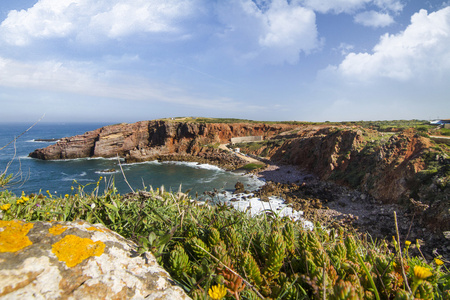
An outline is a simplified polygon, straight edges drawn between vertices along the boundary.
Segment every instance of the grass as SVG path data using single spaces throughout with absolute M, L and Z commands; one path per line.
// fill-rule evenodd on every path
M 245 165 L 240 169 L 243 169 L 247 171 L 251 171 L 254 170 L 259 169 L 265 166 L 265 164 L 263 163 L 250 163 Z
M 445 136 L 450 136 L 450 129 L 442 128 L 444 129 L 440 129 L 439 132 L 439 134 Z
M 339 228 L 335 229 L 325 228 L 317 224 L 312 232 L 303 228 L 302 223 L 279 217 L 273 212 L 252 217 L 211 199 L 211 203 L 200 203 L 182 193 L 166 192 L 163 187 L 126 195 L 119 195 L 112 184 L 101 177 L 90 194 L 85 192 L 87 186 L 78 185 L 74 187 L 71 194 L 56 197 L 50 193 L 17 196 L 6 190 L 0 193 L 1 220 L 21 219 L 27 221 L 49 221 L 53 220 L 70 221 L 82 219 L 92 223 L 101 223 L 138 244 L 141 252 L 150 250 L 160 263 L 193 299 L 211 299 L 209 295 L 220 295 L 222 285 L 227 288 L 225 299 L 394 299 L 412 299 L 412 296 L 423 299 L 450 299 L 450 275 L 441 258 L 428 262 L 420 256 L 416 257 L 410 255 L 411 249 L 419 246 L 402 244 L 399 239 L 374 241 L 368 235 L 361 235 Z M 414 271 L 420 267 L 433 274 L 426 278 L 420 278 L 422 273 Z

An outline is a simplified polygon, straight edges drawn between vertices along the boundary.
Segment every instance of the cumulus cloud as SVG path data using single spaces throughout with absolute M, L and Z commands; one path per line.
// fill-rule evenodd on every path
M 219 37 L 228 45 L 232 45 L 230 52 L 236 52 L 241 53 L 239 58 L 246 60 L 259 59 L 269 63 L 277 64 L 285 62 L 292 64 L 298 62 L 299 56 L 301 52 L 308 53 L 317 48 L 320 44 L 317 31 L 314 12 L 299 5 L 292 2 L 290 3 L 286 0 L 274 0 L 268 4 L 267 2 L 256 4 L 250 0 L 238 0 L 228 2 L 218 6 L 217 12 L 225 29 Z
M 367 11 L 358 14 L 354 16 L 354 19 L 355 23 L 358 23 L 364 26 L 371 27 L 385 27 L 390 25 L 394 23 L 394 19 L 389 14 L 385 13 L 381 13 L 374 11 Z
M 155 0 L 150 2 L 143 0 L 130 1 L 116 0 L 99 0 L 94 2 L 87 0 L 39 0 L 34 6 L 26 10 L 14 10 L 9 12 L 7 18 L 0 24 L 0 34 L 7 43 L 15 45 L 26 45 L 35 39 L 68 37 L 73 36 L 94 35 L 101 36 L 105 35 L 111 38 L 115 38 L 140 32 L 174 32 L 181 30 L 177 25 L 180 20 L 191 14 L 195 6 L 195 0 Z
M 434 76 L 438 78 L 444 74 L 450 73 L 450 6 L 438 11 L 428 14 L 426 10 L 421 10 L 411 17 L 411 23 L 403 32 L 393 35 L 386 34 L 381 37 L 380 41 L 373 49 L 373 53 L 350 53 L 336 69 L 338 73 L 355 80 L 371 80 L 377 78 L 386 78 L 401 81 L 409 80 L 415 78 L 419 79 Z

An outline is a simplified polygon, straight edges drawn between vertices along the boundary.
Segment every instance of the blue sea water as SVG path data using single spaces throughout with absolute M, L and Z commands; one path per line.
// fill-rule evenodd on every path
M 68 194 L 75 193 L 79 185 L 85 186 L 85 191 L 89 192 L 94 189 L 99 178 L 103 177 L 100 186 L 100 192 L 104 191 L 109 182 L 113 181 L 120 194 L 124 194 L 131 191 L 125 181 L 117 159 L 92 158 L 52 161 L 44 161 L 28 157 L 29 153 L 38 148 L 45 147 L 55 142 L 38 142 L 37 139 L 56 139 L 75 135 L 99 128 L 109 124 L 93 123 L 74 124 L 62 123 L 41 123 L 37 124 L 11 144 L 0 151 L 0 174 L 8 167 L 7 173 L 21 175 L 21 177 L 16 177 L 13 185 L 7 188 L 18 196 L 23 190 L 26 194 L 50 191 L 58 196 Z M 236 182 L 240 181 L 250 190 L 255 189 L 263 183 L 253 177 L 223 170 L 215 166 L 205 164 L 174 162 L 152 162 L 129 164 L 122 163 L 124 173 L 131 187 L 135 190 L 163 187 L 167 190 L 177 191 L 181 188 L 182 193 L 190 190 L 189 195 L 193 196 L 197 194 L 201 196 L 204 192 L 216 189 L 220 191 L 232 191 Z M 0 149 L 29 128 L 33 124 L 32 123 L 0 124 Z M 116 169 L 114 173 L 104 172 L 111 169 Z M 75 190 L 70 189 L 73 185 Z

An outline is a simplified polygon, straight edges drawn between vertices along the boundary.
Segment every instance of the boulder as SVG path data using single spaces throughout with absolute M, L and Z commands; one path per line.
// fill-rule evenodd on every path
M 83 221 L 73 222 L 42 222 L 28 223 L 16 220 L 10 221 L 0 221 L 0 299 L 190 299 L 179 286 L 174 283 L 167 272 L 159 266 L 154 256 L 148 252 L 140 255 L 135 244 L 103 226 L 97 224 L 93 225 Z
M 235 193 L 243 193 L 245 189 L 244 184 L 238 181 L 235 185 Z

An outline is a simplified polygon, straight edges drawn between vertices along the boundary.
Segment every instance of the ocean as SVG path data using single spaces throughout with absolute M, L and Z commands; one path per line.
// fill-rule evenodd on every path
M 131 192 L 130 187 L 126 184 L 117 159 L 91 158 L 51 161 L 44 161 L 28 157 L 29 153 L 38 148 L 42 148 L 56 142 L 38 141 L 44 139 L 58 139 L 75 135 L 99 128 L 109 124 L 93 123 L 74 124 L 64 123 L 41 123 L 37 124 L 13 143 L 0 151 L 0 173 L 8 167 L 8 174 L 17 174 L 14 182 L 8 189 L 17 195 L 23 192 L 27 194 L 34 193 L 46 193 L 47 190 L 58 196 L 74 193 L 79 186 L 83 186 L 86 192 L 92 191 L 101 176 L 100 192 L 104 191 L 113 182 L 119 193 L 124 194 Z M 149 162 L 129 164 L 121 163 L 126 178 L 133 190 L 154 189 L 163 186 L 167 190 L 176 192 L 180 190 L 184 192 L 189 191 L 189 195 L 205 199 L 205 192 L 214 190 L 231 192 L 238 181 L 242 182 L 247 189 L 254 190 L 264 183 L 254 177 L 234 172 L 229 172 L 212 165 L 187 162 L 163 162 L 151 161 Z M 34 123 L 0 124 L 0 148 L 6 145 L 30 127 Z M 113 169 L 117 171 L 108 172 Z

